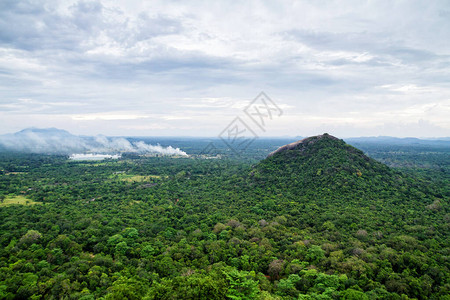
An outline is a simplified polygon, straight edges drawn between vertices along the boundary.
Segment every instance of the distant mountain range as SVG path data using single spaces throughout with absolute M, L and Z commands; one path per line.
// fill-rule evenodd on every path
M 55 128 L 47 128 L 43 129 L 37 128 L 27 128 L 12 134 L 7 134 L 0 136 L 0 149 L 12 151 L 40 153 L 74 153 L 87 151 L 89 148 L 83 138 L 73 135 L 67 131 Z
M 18 132 L 9 134 L 0 135 L 0 151 L 13 151 L 31 153 L 65 154 L 80 153 L 109 153 L 132 152 L 148 152 L 159 153 L 167 155 L 186 155 L 185 152 L 176 147 L 176 145 L 165 147 L 158 145 L 152 145 L 144 143 L 140 138 L 112 137 L 107 137 L 102 135 L 94 136 L 80 136 L 74 135 L 65 130 L 54 128 L 27 128 Z M 450 138 L 429 139 L 407 138 L 400 138 L 384 136 L 377 137 L 368 137 L 346 138 L 345 141 L 350 144 L 360 148 L 364 145 L 372 144 L 405 146 L 412 145 L 437 146 L 450 147 Z M 203 139 L 191 137 L 192 140 Z
M 386 136 L 379 136 L 377 137 L 363 137 L 349 138 L 343 139 L 347 142 L 351 144 L 356 143 L 368 143 L 387 144 L 406 145 L 410 144 L 425 145 L 435 145 L 440 144 L 444 145 L 446 144 L 450 145 L 450 137 L 434 138 L 426 139 L 422 139 L 410 137 L 406 138 L 401 138 Z

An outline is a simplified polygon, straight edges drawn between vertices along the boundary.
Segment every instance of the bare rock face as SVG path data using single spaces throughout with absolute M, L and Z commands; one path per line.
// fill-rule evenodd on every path
M 300 151 L 305 148 L 313 144 L 319 140 L 324 139 L 331 139 L 340 141 L 339 140 L 339 139 L 333 136 L 326 133 L 324 133 L 324 134 L 316 136 L 305 138 L 301 140 L 285 145 L 270 153 L 267 157 L 270 157 L 276 154 L 284 151 L 293 150 L 298 150 Z

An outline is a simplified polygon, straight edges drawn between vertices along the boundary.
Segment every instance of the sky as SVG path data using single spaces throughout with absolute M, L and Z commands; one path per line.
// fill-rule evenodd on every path
M 143 136 L 218 136 L 237 119 L 257 136 L 307 136 L 326 132 L 342 138 L 360 136 L 439 137 L 450 136 L 450 3 L 446 1 L 141 1 L 130 0 L 100 1 L 36 1 L 2 0 L 0 4 L 0 135 L 31 127 L 64 129 L 78 135 Z M 253 101 L 262 91 L 268 96 L 277 110 L 266 110 L 264 127 L 259 126 L 246 111 L 263 107 Z

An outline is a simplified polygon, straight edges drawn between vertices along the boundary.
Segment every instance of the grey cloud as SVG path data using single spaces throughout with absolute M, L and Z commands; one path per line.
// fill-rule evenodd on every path
M 138 26 L 138 30 L 135 35 L 137 41 L 145 40 L 159 35 L 166 34 L 172 34 L 179 33 L 184 29 L 180 21 L 160 15 L 155 17 L 150 17 L 145 11 L 139 14 L 137 20 Z
M 42 49 L 61 49 L 72 50 L 77 48 L 78 42 L 74 37 L 75 33 L 70 23 L 67 19 L 52 12 L 50 8 L 46 7 L 35 1 L 19 1 L 16 3 L 11 3 L 15 0 L 3 5 L 8 7 L 4 7 L 0 13 L 0 43 L 6 46 L 12 46 L 16 48 L 31 51 Z
M 315 32 L 304 30 L 292 30 L 283 34 L 288 39 L 298 41 L 308 46 L 320 51 L 346 51 L 372 54 L 377 57 L 370 60 L 370 64 L 379 64 L 384 65 L 388 57 L 396 58 L 405 63 L 415 63 L 413 64 L 438 60 L 443 60 L 450 61 L 450 55 L 439 55 L 429 50 L 414 48 L 403 44 L 404 42 L 400 40 L 393 40 L 384 34 L 379 33 L 367 32 L 340 33 L 324 32 Z M 341 62 L 356 63 L 351 61 L 337 60 Z M 362 62 L 363 64 L 368 62 Z
M 282 95 L 293 112 L 302 112 L 307 105 L 320 112 L 322 106 L 339 114 L 355 108 L 363 121 L 365 108 L 390 107 L 398 111 L 415 103 L 444 101 L 448 96 L 450 78 L 449 21 L 445 2 L 437 1 L 430 5 L 414 2 L 410 3 L 370 2 L 336 3 L 332 1 L 328 5 L 304 4 L 300 1 L 296 7 L 273 2 L 244 5 L 221 2 L 213 5 L 205 2 L 166 2 L 140 3 L 138 8 L 124 1 L 76 1 L 72 4 L 52 0 L 46 1 L 0 0 L 0 114 L 16 120 L 29 116 L 42 119 L 60 114 L 60 125 L 65 120 L 76 128 L 72 115 L 102 113 L 120 114 L 124 112 L 169 115 L 181 109 L 187 98 L 228 97 L 236 99 L 250 99 L 262 89 L 275 97 Z M 99 128 L 110 128 L 110 135 L 117 127 L 145 126 L 127 120 L 91 121 Z M 381 88 L 387 85 L 429 87 L 430 93 L 422 95 L 416 91 L 402 92 Z M 208 121 L 197 121 L 201 131 L 217 120 L 213 114 Z M 185 114 L 194 117 L 203 111 L 200 106 Z M 220 107 L 213 112 L 221 115 Z M 33 100 L 25 103 L 23 97 Z
M 77 28 L 86 32 L 90 34 L 97 29 L 103 27 L 105 23 L 104 22 L 102 16 L 103 6 L 100 2 L 94 1 L 81 1 L 70 7 L 71 15 L 69 19 Z
M 69 15 L 60 14 L 55 8 L 58 3 L 44 5 L 37 1 L 7 1 L 1 3 L 0 18 L 0 44 L 12 46 L 29 51 L 48 50 L 59 50 L 83 52 L 95 45 L 102 34 L 109 39 L 124 48 L 132 47 L 138 42 L 160 35 L 176 33 L 182 31 L 182 25 L 178 20 L 159 15 L 150 17 L 144 12 L 134 19 L 130 18 L 117 8 L 106 8 L 98 1 L 80 1 L 68 8 Z

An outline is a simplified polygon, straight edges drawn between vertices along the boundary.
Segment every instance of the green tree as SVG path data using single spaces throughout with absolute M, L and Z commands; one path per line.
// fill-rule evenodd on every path
M 127 251 L 129 248 L 126 242 L 124 241 L 120 242 L 115 246 L 115 254 L 118 255 L 125 255 Z
M 320 247 L 316 245 L 312 245 L 307 251 L 306 258 L 306 260 L 313 264 L 317 264 L 320 261 L 325 257 L 325 251 Z
M 348 289 L 341 293 L 342 299 L 349 300 L 369 300 L 369 298 L 364 292 L 353 289 Z
M 39 231 L 35 230 L 28 230 L 26 234 L 22 236 L 22 237 L 19 242 L 24 245 L 28 246 L 34 243 L 38 242 L 39 239 L 41 239 L 42 235 Z
M 258 283 L 252 276 L 249 276 L 249 273 L 245 271 L 239 271 L 235 269 L 231 271 L 224 273 L 229 284 L 229 287 L 226 296 L 231 299 L 239 299 L 248 300 L 255 299 L 259 292 Z
M 142 299 L 145 295 L 147 291 L 147 286 L 140 280 L 133 278 L 120 277 L 119 279 L 114 282 L 110 288 L 108 288 L 108 292 L 104 299 L 111 300 L 120 300 L 125 299 L 134 300 L 138 300 Z

